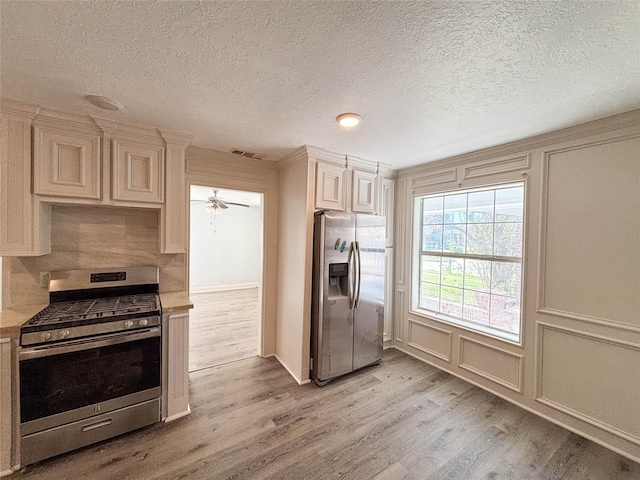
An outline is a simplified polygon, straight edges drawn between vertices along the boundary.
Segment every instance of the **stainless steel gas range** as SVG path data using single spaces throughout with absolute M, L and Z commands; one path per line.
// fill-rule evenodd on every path
M 50 304 L 21 327 L 21 349 L 19 353 L 21 440 L 21 464 L 25 465 L 158 422 L 161 417 L 161 317 L 161 307 L 158 291 L 158 269 L 153 266 L 121 269 L 81 270 L 51 273 L 50 288 Z

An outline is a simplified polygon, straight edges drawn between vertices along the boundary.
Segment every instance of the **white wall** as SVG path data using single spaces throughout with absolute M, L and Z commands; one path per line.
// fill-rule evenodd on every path
M 259 283 L 262 244 L 261 239 L 261 224 L 262 220 L 261 207 L 253 205 L 249 207 L 231 206 L 220 215 L 213 215 L 205 210 L 205 205 L 193 203 L 190 207 L 190 290 L 217 286 Z
M 400 171 L 397 183 L 396 277 L 395 290 L 396 310 L 395 347 L 507 399 L 639 462 L 640 452 L 640 110 L 491 149 Z M 511 181 L 525 179 L 525 234 L 522 341 L 508 342 L 457 326 L 412 308 L 412 257 L 411 212 L 414 195 Z

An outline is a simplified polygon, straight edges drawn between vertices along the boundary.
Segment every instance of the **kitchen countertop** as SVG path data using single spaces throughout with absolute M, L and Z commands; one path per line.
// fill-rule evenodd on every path
M 6 309 L 0 312 L 0 337 L 9 337 L 19 334 L 20 326 L 41 310 L 47 306 L 46 304 L 32 304 L 34 305 L 17 306 Z
M 187 293 L 183 291 L 179 292 L 170 292 L 160 293 L 160 298 L 163 312 L 171 312 L 176 311 L 187 310 L 193 308 L 193 304 L 189 298 Z

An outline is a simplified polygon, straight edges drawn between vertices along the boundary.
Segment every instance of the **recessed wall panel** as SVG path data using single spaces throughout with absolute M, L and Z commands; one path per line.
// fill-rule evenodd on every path
M 523 356 L 513 353 L 461 336 L 460 341 L 459 367 L 474 373 L 517 392 L 522 392 L 522 388 Z
M 543 247 L 541 308 L 569 316 L 576 316 L 631 325 L 640 327 L 640 221 L 640 139 L 633 138 L 548 153 L 546 159 L 546 207 L 543 217 L 544 232 Z
M 448 362 L 451 362 L 451 332 L 445 330 L 420 323 L 409 318 L 409 338 L 408 345 Z
M 541 344 L 538 400 L 591 423 L 595 424 L 640 444 L 640 346 L 629 345 L 612 340 L 542 325 L 539 332 Z

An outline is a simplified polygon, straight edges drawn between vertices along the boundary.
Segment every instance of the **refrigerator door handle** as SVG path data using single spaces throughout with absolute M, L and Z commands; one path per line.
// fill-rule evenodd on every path
M 348 283 L 348 294 L 350 310 L 354 308 L 355 298 L 355 276 L 354 272 L 355 264 L 355 255 L 354 242 L 351 242 L 348 257 L 347 266 L 348 264 L 349 275 L 347 283 Z M 353 262 L 353 269 L 352 266 L 352 260 Z
M 360 248 L 359 243 L 357 240 L 355 243 L 357 255 L 357 292 L 355 296 L 355 307 L 357 308 L 359 304 L 360 297 L 361 283 L 361 263 Z

